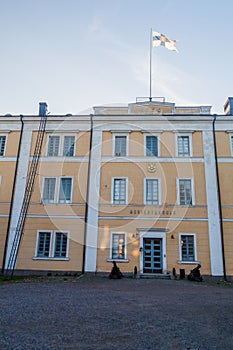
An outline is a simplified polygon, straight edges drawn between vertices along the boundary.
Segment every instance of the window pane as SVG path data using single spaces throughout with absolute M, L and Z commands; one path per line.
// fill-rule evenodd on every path
M 158 156 L 158 140 L 156 136 L 146 136 L 146 156 Z
M 191 184 L 191 180 L 179 180 L 179 188 L 180 194 L 179 192 L 180 198 L 180 205 L 192 205 L 192 199 Z
M 67 255 L 67 234 L 65 233 L 57 232 L 55 236 L 55 244 L 54 257 L 66 257 Z
M 0 156 L 4 156 L 5 151 L 6 137 L 7 136 L 0 136 Z
M 49 203 L 53 203 L 55 199 L 55 190 L 56 178 L 45 178 L 44 181 L 43 197 L 43 201 Z
M 116 204 L 126 204 L 126 179 L 114 179 L 114 186 L 113 199 L 113 203 Z
M 194 236 L 190 235 L 182 235 L 181 238 L 181 242 L 182 256 L 182 260 L 185 261 L 195 261 L 194 244 Z
M 158 180 L 156 179 L 152 179 L 150 180 L 146 180 L 146 204 L 149 205 L 157 205 L 159 204 L 158 187 Z
M 51 234 L 50 232 L 40 232 L 38 236 L 37 254 L 38 257 L 49 257 L 50 246 Z
M 62 203 L 66 203 L 71 201 L 71 195 L 72 179 L 70 178 L 61 178 L 60 183 L 59 198 L 59 202 Z
M 125 259 L 125 234 L 113 234 L 112 237 L 112 259 Z
M 58 156 L 59 154 L 59 145 L 60 137 L 58 136 L 49 136 L 48 151 L 48 156 Z
M 70 156 L 68 157 L 74 156 L 74 151 L 75 137 L 73 136 L 65 136 L 64 139 L 63 156 Z
M 126 156 L 126 136 L 115 136 L 115 156 Z
M 178 156 L 189 156 L 190 154 L 190 147 L 189 136 L 179 136 L 178 139 Z

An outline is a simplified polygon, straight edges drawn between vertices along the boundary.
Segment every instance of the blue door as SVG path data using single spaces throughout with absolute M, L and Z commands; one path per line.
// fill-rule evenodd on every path
M 143 241 L 143 273 L 162 273 L 163 268 L 162 263 L 162 238 L 144 238 Z

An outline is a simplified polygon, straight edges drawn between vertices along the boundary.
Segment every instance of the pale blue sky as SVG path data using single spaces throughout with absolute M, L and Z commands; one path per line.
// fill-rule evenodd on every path
M 212 105 L 212 113 L 223 113 L 223 105 L 227 97 L 233 95 L 233 72 L 232 65 L 233 47 L 232 43 L 233 33 L 233 0 L 198 0 L 192 1 L 182 0 L 27 0 L 0 0 L 0 115 L 9 114 L 37 114 L 39 101 L 47 101 L 51 114 L 81 113 L 96 105 L 134 102 L 137 97 L 149 95 L 149 54 L 150 28 L 166 35 L 172 39 L 178 39 L 179 54 L 163 47 L 153 48 L 153 96 L 164 96 L 168 102 L 174 102 L 178 105 Z

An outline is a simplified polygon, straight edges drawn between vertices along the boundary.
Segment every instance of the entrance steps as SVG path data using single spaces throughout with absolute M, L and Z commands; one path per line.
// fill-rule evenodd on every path
M 140 279 L 164 279 L 169 280 L 171 279 L 171 275 L 169 274 L 160 274 L 146 273 L 142 273 L 144 274 L 140 274 L 138 275 Z

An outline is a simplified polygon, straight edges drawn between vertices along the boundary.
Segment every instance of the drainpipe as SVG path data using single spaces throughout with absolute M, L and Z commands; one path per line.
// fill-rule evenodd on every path
M 1 271 L 3 275 L 5 270 L 6 257 L 7 253 L 8 243 L 10 232 L 10 227 L 12 215 L 13 206 L 15 191 L 17 175 L 19 159 L 20 155 L 22 138 L 24 126 L 23 117 L 24 116 L 20 115 L 21 126 L 20 135 L 17 153 L 15 170 L 12 188 L 11 200 L 10 205 L 9 215 L 7 227 L 5 243 L 3 258 L 2 266 L 2 270 Z
M 218 162 L 217 150 L 216 141 L 216 137 L 215 124 L 217 116 L 215 113 L 213 121 L 213 132 L 214 150 L 215 158 L 216 176 L 217 182 L 218 200 L 219 216 L 220 224 L 221 242 L 222 258 L 223 266 L 224 280 L 227 281 L 226 274 L 225 256 L 224 239 L 223 221 L 222 210 L 221 194 L 220 185 L 219 175 Z
M 88 165 L 87 180 L 86 195 L 85 212 L 84 231 L 83 253 L 82 264 L 82 274 L 86 273 L 85 272 L 85 267 L 86 249 L 86 241 L 87 231 L 88 219 L 89 199 L 89 191 L 90 177 L 91 157 L 92 149 L 93 129 L 93 116 L 94 115 L 90 114 L 90 137 L 89 150 Z

